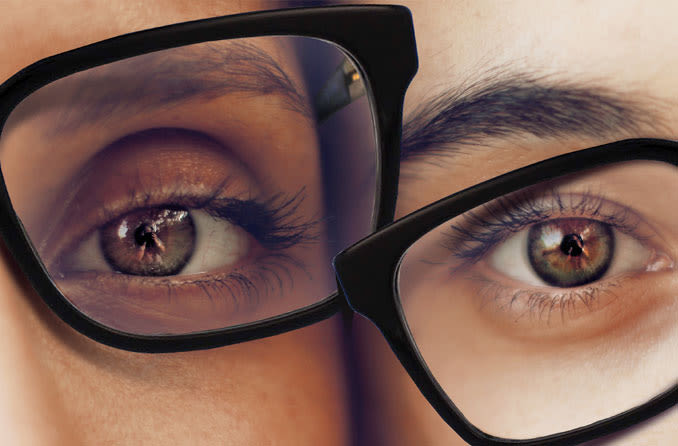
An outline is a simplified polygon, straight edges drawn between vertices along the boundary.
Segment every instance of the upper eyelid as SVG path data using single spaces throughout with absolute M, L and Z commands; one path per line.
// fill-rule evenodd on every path
M 257 218 L 263 219 L 264 232 L 260 234 L 249 233 L 269 250 L 283 250 L 300 243 L 314 242 L 317 238 L 315 231 L 318 222 L 302 220 L 296 215 L 297 209 L 304 198 L 303 190 L 290 197 L 280 196 L 275 196 L 265 200 L 248 199 L 244 200 L 228 197 L 220 197 L 221 188 L 209 196 L 204 197 L 173 195 L 171 201 L 161 196 L 156 198 L 152 201 L 147 200 L 139 207 L 134 201 L 124 209 L 101 213 L 94 222 L 86 224 L 86 232 L 75 231 L 69 238 L 52 248 L 53 256 L 70 250 L 77 246 L 80 238 L 100 229 L 107 223 L 127 213 L 146 208 L 167 205 L 184 206 L 191 210 L 203 210 L 216 218 L 228 220 L 249 232 L 245 224 L 253 222 L 238 220 L 237 212 L 229 212 L 224 209 L 232 209 L 233 205 L 237 207 L 249 205 L 247 213 L 251 219 L 255 213 Z
M 560 193 L 552 189 L 549 194 L 532 200 L 521 201 L 522 205 L 527 204 L 528 208 L 514 209 L 505 201 L 497 200 L 484 206 L 483 209 L 488 211 L 486 216 L 477 213 L 468 213 L 462 216 L 463 221 L 449 226 L 450 231 L 444 233 L 445 239 L 443 245 L 456 257 L 474 263 L 480 260 L 497 244 L 504 240 L 510 235 L 531 225 L 554 217 L 557 212 L 576 212 L 567 215 L 599 220 L 642 241 L 650 237 L 637 231 L 638 226 L 646 226 L 643 218 L 627 206 L 591 193 Z M 551 207 L 535 207 L 537 200 L 543 201 L 551 198 Z M 568 198 L 576 205 L 569 208 L 564 198 Z M 614 212 L 604 212 L 603 207 L 614 209 Z M 498 206 L 502 213 L 492 206 Z M 579 201 L 572 201 L 574 196 Z
M 214 194 L 221 192 L 229 182 L 228 178 L 222 182 L 219 190 L 212 193 L 208 198 L 189 193 L 182 193 L 178 191 L 164 192 L 166 193 L 156 191 L 150 192 L 130 194 L 125 195 L 125 200 L 123 204 L 117 203 L 115 205 L 105 202 L 92 211 L 94 215 L 79 219 L 78 226 L 84 226 L 85 230 L 80 229 L 75 231 L 71 230 L 66 232 L 58 228 L 72 225 L 72 220 L 68 218 L 62 219 L 55 228 L 40 244 L 42 257 L 46 264 L 50 263 L 55 254 L 75 245 L 78 239 L 98 229 L 110 221 L 135 210 L 163 205 L 171 205 L 182 206 L 194 209 L 204 209 L 209 202 L 204 201 L 212 199 Z M 55 235 L 59 236 L 58 244 L 53 244 Z M 48 252 L 44 252 L 45 246 L 49 246 Z M 68 238 L 63 237 L 65 233 L 69 234 Z

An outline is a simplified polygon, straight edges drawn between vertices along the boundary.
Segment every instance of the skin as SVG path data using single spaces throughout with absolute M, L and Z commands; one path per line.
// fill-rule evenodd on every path
M 334 318 L 314 326 L 272 338 L 206 351 L 175 354 L 145 355 L 116 350 L 87 339 L 56 318 L 32 290 L 4 247 L 0 251 L 0 334 L 2 338 L 0 365 L 0 444 L 75 444 L 346 444 L 348 429 L 338 321 Z M 11 1 L 3 5 L 0 79 L 5 79 L 32 62 L 69 49 L 128 32 L 195 19 L 280 6 L 272 3 L 243 2 L 127 1 L 105 2 L 74 0 L 63 3 Z M 248 153 L 249 159 L 219 156 L 206 145 L 187 136 L 183 147 L 189 147 L 190 156 L 171 145 L 132 149 L 109 161 L 122 166 L 143 165 L 144 161 L 135 159 L 140 150 L 160 151 L 178 167 L 176 171 L 189 173 L 194 162 L 235 169 L 242 174 L 232 187 L 241 189 L 241 194 L 252 193 L 251 178 L 267 178 L 263 188 L 291 191 L 320 182 L 317 176 L 295 176 L 292 181 L 241 167 L 254 163 L 266 144 L 266 133 Z M 282 137 L 289 139 L 313 130 L 295 115 L 282 113 L 278 120 L 302 126 Z M 299 211 L 316 215 L 322 197 L 309 195 Z M 24 209 L 28 227 L 39 226 L 40 217 L 29 208 Z M 321 264 L 319 255 L 301 251 L 302 260 L 310 265 Z M 30 126 L 21 122 L 14 130 L 28 138 Z M 323 265 L 309 271 L 317 277 L 327 274 Z M 178 117 L 155 115 L 161 125 Z M 301 287 L 297 293 L 316 293 L 321 290 Z M 18 163 L 11 171 L 20 177 L 21 167 Z M 94 193 L 105 199 L 105 188 Z M 96 139 L 102 132 L 92 132 L 88 137 Z M 314 144 L 298 150 L 317 150 Z M 54 180 L 43 177 L 44 184 Z
M 404 302 L 410 325 L 423 353 L 432 360 L 430 366 L 468 417 L 495 429 L 489 433 L 530 437 L 546 434 L 553 423 L 580 425 L 594 420 L 583 414 L 599 403 L 600 387 L 587 387 L 591 379 L 621 386 L 600 397 L 606 409 L 598 414 L 610 417 L 610 407 L 629 408 L 662 390 L 648 384 L 654 379 L 670 386 L 675 380 L 675 338 L 673 312 L 676 284 L 675 264 L 676 254 L 675 213 L 664 208 L 676 194 L 659 196 L 648 190 L 641 198 L 632 194 L 664 184 L 641 180 L 653 170 L 640 166 L 638 182 L 607 180 L 599 175 L 587 183 L 624 194 L 619 201 L 644 213 L 662 235 L 661 247 L 668 256 L 661 273 L 626 273 L 630 281 L 620 286 L 626 296 L 643 297 L 643 306 L 598 301 L 595 312 L 579 308 L 562 323 L 546 324 L 537 317 L 509 318 L 501 311 L 483 309 L 463 297 L 479 296 L 479 286 L 465 276 L 450 279 L 446 268 L 411 272 L 414 279 L 428 273 L 427 280 L 404 290 L 415 298 Z M 570 84 L 613 90 L 615 99 L 637 101 L 645 116 L 624 128 L 585 134 L 540 135 L 524 131 L 497 138 L 478 135 L 471 146 L 451 143 L 437 148 L 451 155 L 411 157 L 403 162 L 396 218 L 404 215 L 447 195 L 516 168 L 563 153 L 628 138 L 648 137 L 674 139 L 678 138 L 674 75 L 678 60 L 672 56 L 677 35 L 670 18 L 675 16 L 675 5 L 665 2 L 649 8 L 638 2 L 557 2 L 545 7 L 541 2 L 402 1 L 412 11 L 416 32 L 420 69 L 405 98 L 405 126 L 416 114 L 417 107 L 447 90 L 457 91 L 486 77 L 525 73 L 556 86 Z M 425 400 L 383 340 L 381 335 L 368 321 L 358 320 L 354 342 L 362 360 L 364 444 L 423 445 L 465 444 Z M 646 422 L 590 444 L 610 445 L 667 444 L 675 439 L 678 413 L 675 407 Z M 506 284 L 507 278 L 484 261 L 471 269 Z M 423 246 L 411 253 L 412 259 L 437 260 L 435 248 Z M 649 365 L 638 376 L 622 366 L 636 353 L 641 355 L 636 363 Z M 540 358 L 543 373 L 526 366 L 532 358 Z M 452 307 L 452 298 L 439 290 L 453 289 L 459 303 Z M 584 363 L 599 371 L 590 376 L 580 370 Z M 654 360 L 644 354 L 651 350 L 667 355 Z M 665 176 L 663 181 L 675 182 L 675 170 Z M 573 181 L 562 190 L 581 191 Z M 586 409 L 576 411 L 577 401 L 586 402 Z M 508 406 L 506 401 L 521 401 L 522 405 Z M 516 332 L 514 321 L 520 321 L 520 331 Z M 425 306 L 416 304 L 429 296 Z M 617 370 L 609 364 L 622 364 Z
M 2 441 L 9 444 L 170 443 L 267 444 L 327 444 L 328 438 L 343 443 L 346 430 L 343 397 L 343 381 L 337 377 L 336 327 L 330 322 L 271 339 L 210 351 L 149 357 L 109 349 L 84 338 L 56 319 L 32 292 L 3 249 L 0 277 L 3 351 L 0 366 L 3 400 L 0 409 Z M 672 11 L 629 3 L 622 10 L 611 5 L 568 3 L 546 9 L 533 4 L 508 5 L 489 2 L 408 2 L 415 19 L 421 68 L 406 99 L 406 116 L 411 116 L 416 104 L 445 88 L 454 87 L 478 72 L 511 63 L 538 73 L 544 71 L 568 79 L 578 76 L 614 87 L 630 96 L 659 98 L 665 106 L 674 95 L 673 60 L 664 56 L 673 50 Z M 186 3 L 182 1 L 143 3 L 119 1 L 112 5 L 72 0 L 67 18 L 61 14 L 64 5 L 36 2 L 26 5 L 13 0 L 5 8 L 12 20 L 2 24 L 3 79 L 40 58 L 121 33 L 187 20 L 236 12 L 235 7 L 217 2 Z M 398 214 L 402 216 L 445 195 L 506 171 L 560 153 L 625 138 L 646 136 L 675 139 L 673 107 L 659 107 L 661 119 L 646 127 L 604 136 L 540 138 L 525 133 L 508 139 L 481 141 L 492 150 L 470 152 L 450 163 L 429 164 L 423 159 L 404 163 Z M 373 326 L 359 321 L 356 338 L 363 365 L 363 379 L 366 444 L 464 444 L 426 403 Z M 672 410 L 640 426 L 597 442 L 601 444 L 667 444 L 675 437 L 676 411 Z M 242 10 L 258 9 L 262 5 L 240 2 Z M 652 33 L 647 33 L 646 23 L 652 23 Z

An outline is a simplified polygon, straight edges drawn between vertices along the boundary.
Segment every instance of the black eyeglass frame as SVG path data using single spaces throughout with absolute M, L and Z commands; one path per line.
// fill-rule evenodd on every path
M 374 213 L 375 229 L 393 221 L 398 178 L 403 100 L 406 90 L 418 67 L 412 19 L 408 9 L 400 6 L 332 6 L 315 8 L 298 8 L 240 14 L 182 23 L 128 34 L 99 42 L 41 60 L 25 68 L 0 85 L 0 134 L 12 110 L 31 93 L 54 81 L 81 71 L 143 54 L 202 42 L 264 36 L 299 36 L 317 38 L 338 45 L 357 66 L 368 90 L 377 138 L 377 187 Z M 84 315 L 72 305 L 54 284 L 32 245 L 12 205 L 0 167 L 0 232 L 6 246 L 34 288 L 44 301 L 64 322 L 91 339 L 118 348 L 138 352 L 158 353 L 207 349 L 266 337 L 303 327 L 327 318 L 347 307 L 344 298 L 337 292 L 317 303 L 302 309 L 258 322 L 217 330 L 174 336 L 134 335 L 109 328 Z
M 398 358 L 422 393 L 443 419 L 466 441 L 473 445 L 486 446 L 514 445 L 529 446 L 573 445 L 615 432 L 652 417 L 678 403 L 678 384 L 641 405 L 616 415 L 579 428 L 552 435 L 526 440 L 505 439 L 484 433 L 469 422 L 450 399 L 433 376 L 419 352 L 407 324 L 399 298 L 397 279 L 401 261 L 407 249 L 423 236 L 452 218 L 499 197 L 540 182 L 588 169 L 626 161 L 643 160 L 655 160 L 678 166 L 678 142 L 656 139 L 629 139 L 561 155 L 499 176 L 449 196 L 398 220 L 340 253 L 334 258 L 334 265 L 341 291 L 354 311 L 372 321 L 379 329 Z

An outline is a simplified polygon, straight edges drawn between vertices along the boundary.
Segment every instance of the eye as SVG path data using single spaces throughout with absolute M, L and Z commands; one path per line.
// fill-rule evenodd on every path
M 533 286 L 549 286 L 563 288 L 583 286 L 593 282 L 627 272 L 648 269 L 653 252 L 634 237 L 620 231 L 609 224 L 588 218 L 554 218 L 531 226 L 518 232 L 499 244 L 489 255 L 489 263 L 491 267 L 509 277 Z
M 666 272 L 673 268 L 673 242 L 669 231 L 657 228 L 645 215 L 647 209 L 624 196 L 625 203 L 612 199 L 602 190 L 593 191 L 588 183 L 574 190 L 572 182 L 559 187 L 541 185 L 502 197 L 457 217 L 443 225 L 439 245 L 443 253 L 429 248 L 426 261 L 428 265 L 449 265 L 447 275 L 475 287 L 475 292 L 466 294 L 483 310 L 495 309 L 498 320 L 506 320 L 510 325 L 520 321 L 526 326 L 550 328 L 552 319 L 557 316 L 565 325 L 578 319 L 603 321 L 602 310 L 617 301 L 617 308 L 622 308 L 621 290 L 629 288 L 628 281 L 646 280 L 644 272 Z M 623 306 L 629 311 L 638 306 Z M 668 228 L 662 222 L 660 228 Z
M 61 270 L 71 272 L 77 271 L 116 272 L 124 274 L 143 276 L 168 276 L 200 273 L 233 266 L 247 256 L 251 248 L 250 236 L 243 229 L 227 220 L 214 217 L 203 210 L 193 210 L 171 206 L 135 210 L 111 221 L 92 233 L 65 256 Z

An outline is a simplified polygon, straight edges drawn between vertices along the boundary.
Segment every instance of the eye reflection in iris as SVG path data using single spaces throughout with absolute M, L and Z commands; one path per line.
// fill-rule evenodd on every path
M 552 220 L 534 225 L 529 229 L 527 246 L 528 256 L 531 265 L 540 278 L 550 285 L 561 287 L 570 287 L 579 286 L 597 280 L 605 274 L 609 267 L 613 257 L 615 241 L 614 235 L 608 224 L 593 220 L 581 218 L 566 218 Z

